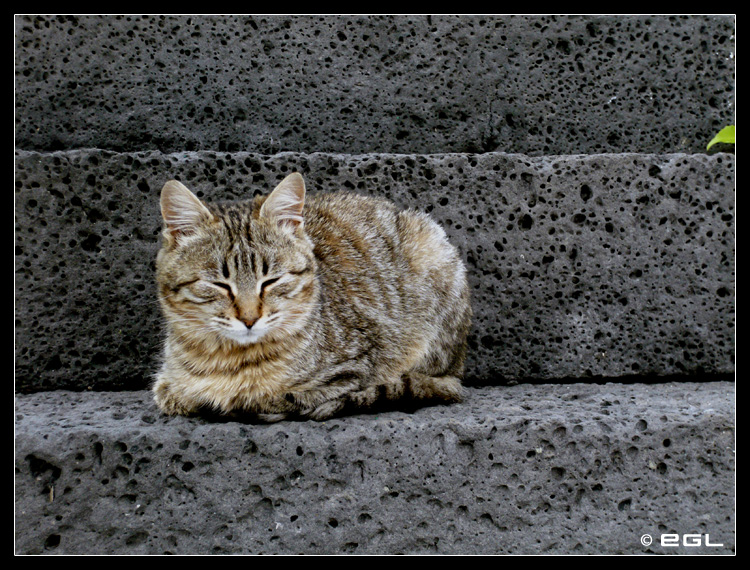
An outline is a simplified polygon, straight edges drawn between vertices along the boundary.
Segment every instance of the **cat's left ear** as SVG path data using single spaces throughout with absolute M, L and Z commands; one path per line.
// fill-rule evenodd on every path
M 286 177 L 270 194 L 261 207 L 260 216 L 277 221 L 280 227 L 294 231 L 303 224 L 303 210 L 306 190 L 303 178 L 299 173 L 293 173 Z

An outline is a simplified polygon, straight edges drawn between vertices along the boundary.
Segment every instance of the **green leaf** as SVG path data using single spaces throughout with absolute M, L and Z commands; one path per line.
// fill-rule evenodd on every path
M 711 148 L 714 144 L 719 143 L 724 143 L 735 144 L 735 127 L 733 124 L 722 129 L 709 143 L 707 147 L 707 150 Z

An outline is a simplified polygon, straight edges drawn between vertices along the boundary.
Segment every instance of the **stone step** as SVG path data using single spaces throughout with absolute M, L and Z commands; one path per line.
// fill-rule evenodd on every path
M 288 422 L 260 425 L 161 417 L 147 392 L 46 392 L 16 397 L 16 554 L 606 554 L 734 554 L 734 383 L 728 382 L 693 383 L 527 385 L 473 388 L 463 404 L 422 409 L 412 413 L 393 411 L 318 422 Z
M 309 193 L 344 190 L 380 195 L 430 213 L 444 228 L 467 260 L 475 314 L 466 375 L 470 384 L 603 378 L 647 379 L 654 377 L 734 374 L 734 155 L 628 154 L 531 157 L 499 153 L 415 155 L 383 154 L 350 155 L 281 153 L 271 156 L 252 153 L 115 153 L 98 149 L 48 153 L 16 152 L 16 388 L 22 392 L 53 389 L 89 390 L 144 389 L 157 365 L 161 334 L 153 271 L 160 230 L 159 191 L 167 179 L 178 178 L 207 200 L 236 199 L 271 190 L 283 176 L 296 169 L 306 177 Z
M 360 153 L 516 152 L 531 155 L 686 152 L 703 152 L 716 131 L 735 121 L 735 18 L 731 15 L 622 15 L 558 16 L 553 15 L 401 16 L 173 16 L 69 16 L 19 15 L 15 21 L 15 64 L 16 142 L 19 148 L 48 151 L 92 147 L 124 151 L 157 150 L 174 153 L 184 150 L 251 151 L 274 155 L 278 151 Z

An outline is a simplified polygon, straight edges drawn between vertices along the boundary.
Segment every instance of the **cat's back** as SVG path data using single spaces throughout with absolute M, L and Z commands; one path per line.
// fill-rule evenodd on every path
M 305 212 L 305 231 L 315 244 L 316 254 L 324 258 L 335 255 L 337 261 L 359 262 L 359 269 L 367 269 L 367 263 L 391 265 L 406 262 L 410 265 L 402 269 L 423 270 L 425 265 L 434 262 L 442 263 L 449 257 L 451 263 L 460 263 L 456 250 L 449 242 L 442 228 L 426 214 L 410 209 L 402 209 L 387 199 L 344 192 L 308 196 Z
M 402 209 L 386 199 L 345 192 L 328 194 L 310 195 L 305 209 L 305 231 L 314 243 L 314 251 L 323 272 L 339 285 L 348 286 L 350 297 L 360 293 L 372 296 L 388 294 L 400 296 L 413 308 L 432 306 L 440 300 L 452 299 L 469 303 L 464 265 L 457 249 L 451 244 L 442 228 L 426 214 L 410 209 Z
M 387 200 L 345 192 L 309 195 L 304 210 L 305 231 L 315 245 L 316 256 L 325 260 L 334 255 L 338 261 L 379 261 L 384 252 L 378 250 L 389 243 L 393 244 L 394 240 L 397 236 L 396 220 L 398 213 L 396 206 Z

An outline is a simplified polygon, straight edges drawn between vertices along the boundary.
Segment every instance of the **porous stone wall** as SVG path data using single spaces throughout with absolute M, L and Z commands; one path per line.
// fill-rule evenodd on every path
M 427 16 L 40 16 L 16 18 L 16 142 L 21 148 L 47 151 L 91 147 L 127 152 L 152 149 L 170 153 L 189 150 L 275 152 L 393 153 L 508 152 L 536 155 L 617 153 L 702 152 L 716 131 L 734 120 L 734 19 L 729 16 Z
M 16 281 L 17 389 L 26 392 L 48 389 L 145 389 L 157 364 L 162 331 L 152 272 L 161 228 L 158 196 L 163 183 L 178 178 L 207 200 L 239 199 L 268 192 L 290 171 L 304 172 L 310 193 L 343 190 L 379 195 L 429 213 L 441 224 L 467 260 L 474 315 L 466 382 L 476 384 L 602 378 L 732 374 L 734 358 L 734 155 L 612 155 L 541 157 L 495 153 L 476 155 L 349 155 L 281 153 L 270 157 L 251 153 L 118 153 L 84 150 L 60 153 L 19 152 L 17 161 L 16 194 Z

